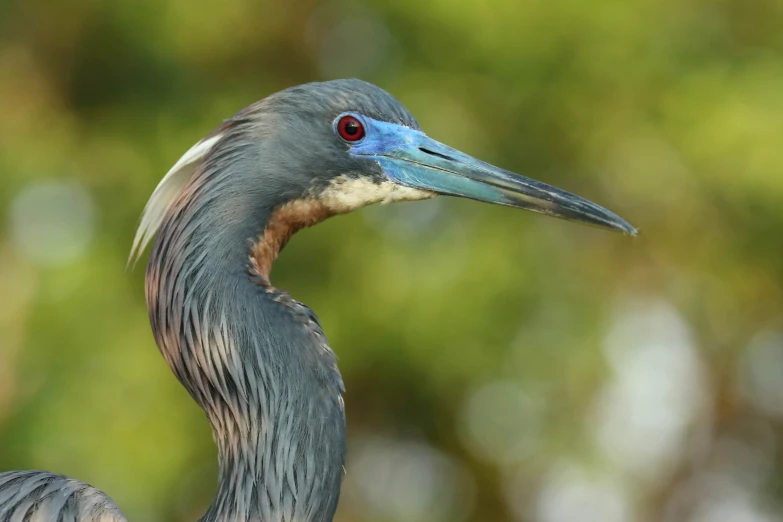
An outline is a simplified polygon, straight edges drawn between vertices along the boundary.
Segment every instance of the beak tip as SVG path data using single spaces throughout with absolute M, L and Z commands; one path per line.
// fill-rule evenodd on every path
M 637 228 L 634 227 L 626 221 L 622 221 L 620 226 L 620 230 L 624 233 L 622 234 L 633 237 L 637 237 L 639 232 Z

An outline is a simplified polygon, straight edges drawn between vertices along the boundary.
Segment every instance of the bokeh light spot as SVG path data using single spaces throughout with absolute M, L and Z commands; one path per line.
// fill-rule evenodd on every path
M 613 378 L 598 397 L 592 430 L 595 438 L 607 457 L 623 471 L 629 472 L 639 478 L 655 481 L 665 478 L 672 470 L 684 452 L 690 427 L 698 412 L 705 411 L 705 387 L 702 364 L 693 345 L 688 325 L 676 310 L 664 300 L 627 300 L 621 305 L 605 343 L 606 354 L 613 369 Z
M 496 381 L 485 385 L 471 392 L 463 404 L 460 432 L 467 447 L 475 454 L 484 459 L 497 464 L 506 465 L 518 462 L 529 456 L 539 446 L 539 437 L 541 404 L 528 394 L 515 382 Z
M 9 209 L 8 220 L 11 235 L 16 246 L 23 255 L 32 263 L 39 266 L 50 267 L 65 265 L 76 260 L 84 254 L 92 239 L 95 222 L 95 213 L 92 198 L 83 186 L 74 181 L 50 181 L 31 184 L 19 193 L 14 199 Z
M 401 441 L 379 436 L 372 436 L 353 443 L 352 457 L 348 465 L 348 480 L 358 492 L 367 511 L 368 519 L 390 520 L 403 522 L 455 522 L 471 516 L 474 500 L 474 483 L 470 474 L 453 458 L 427 444 L 417 441 Z
M 593 476 L 587 471 L 572 463 L 561 463 L 553 468 L 546 478 L 537 505 L 537 515 L 534 519 L 543 522 L 582 522 L 586 521 L 615 522 L 633 522 L 633 518 L 630 504 L 626 490 L 620 483 L 600 476 Z

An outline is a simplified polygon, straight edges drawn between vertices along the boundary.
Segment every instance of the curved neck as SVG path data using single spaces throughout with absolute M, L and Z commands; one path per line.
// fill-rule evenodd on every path
M 283 222 L 275 211 L 281 204 L 262 193 L 237 189 L 234 194 L 223 185 L 220 198 L 210 198 L 216 183 L 226 183 L 206 165 L 197 173 L 170 210 L 153 245 L 147 272 L 146 292 L 150 318 L 156 342 L 175 375 L 204 410 L 210 422 L 218 450 L 220 470 L 218 493 L 202 521 L 331 522 L 339 496 L 345 453 L 345 425 L 342 394 L 343 386 L 334 356 L 312 311 L 271 286 L 260 262 L 271 262 L 286 240 L 298 228 L 313 223 L 313 215 L 304 222 L 287 215 Z M 233 180 L 233 186 L 243 187 L 241 180 Z M 272 229 L 276 235 L 263 234 Z

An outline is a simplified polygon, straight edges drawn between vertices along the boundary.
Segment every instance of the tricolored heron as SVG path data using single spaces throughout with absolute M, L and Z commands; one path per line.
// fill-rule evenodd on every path
M 440 195 L 458 196 L 525 209 L 633 234 L 636 229 L 612 212 L 570 193 L 484 163 L 424 135 L 414 117 L 386 91 L 356 79 L 299 85 L 277 93 L 240 111 L 186 153 L 159 183 L 145 208 L 130 255 L 135 262 L 154 236 L 146 274 L 146 292 L 150 321 L 157 345 L 177 378 L 206 413 L 219 454 L 218 492 L 202 521 L 331 522 L 338 502 L 346 453 L 343 380 L 314 312 L 270 284 L 269 271 L 280 250 L 297 230 L 376 202 L 424 200 Z M 63 476 L 39 471 L 0 473 L 0 522 L 109 521 L 126 520 L 110 498 L 91 486 Z

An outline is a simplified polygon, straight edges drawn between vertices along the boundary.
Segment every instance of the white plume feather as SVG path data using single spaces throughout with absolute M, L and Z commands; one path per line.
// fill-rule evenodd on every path
M 160 182 L 152 194 L 143 211 L 140 223 L 135 236 L 129 258 L 128 264 L 136 263 L 159 228 L 167 211 L 202 161 L 222 136 L 219 134 L 200 141 L 188 150 L 167 173 Z

